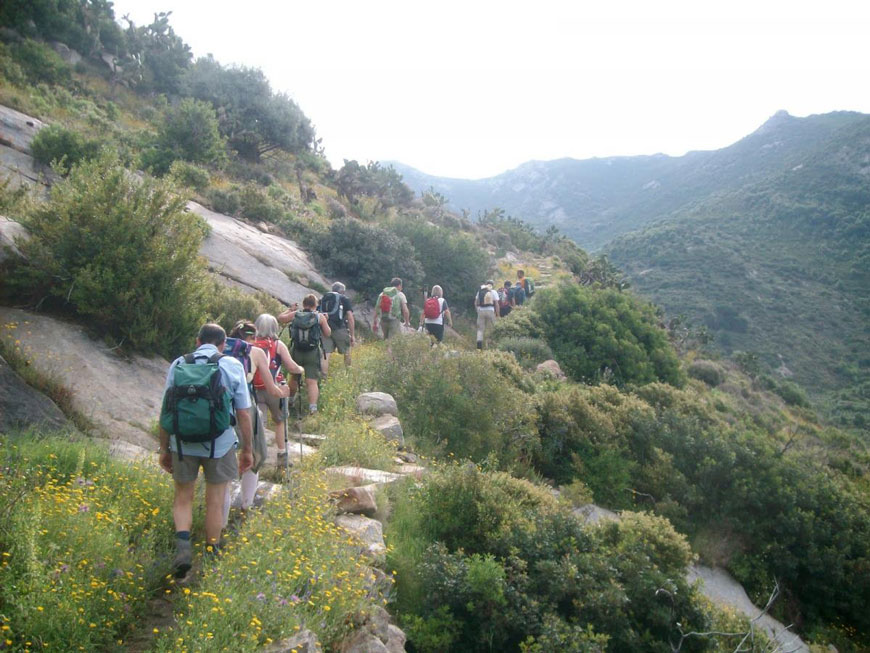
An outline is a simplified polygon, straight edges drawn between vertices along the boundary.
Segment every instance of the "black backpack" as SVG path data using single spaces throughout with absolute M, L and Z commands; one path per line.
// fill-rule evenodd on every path
M 331 327 L 340 328 L 344 325 L 344 304 L 342 301 L 342 295 L 336 292 L 329 292 L 324 294 L 321 300 L 321 311 L 327 315 L 328 322 Z
M 290 332 L 294 350 L 303 351 L 312 351 L 319 347 L 321 340 L 321 331 L 318 313 L 311 311 L 297 311 L 291 324 Z
M 487 304 L 485 303 L 487 295 L 491 292 L 489 288 L 483 286 L 478 292 L 477 299 L 477 303 L 479 307 L 489 306 L 493 306 L 493 304 Z

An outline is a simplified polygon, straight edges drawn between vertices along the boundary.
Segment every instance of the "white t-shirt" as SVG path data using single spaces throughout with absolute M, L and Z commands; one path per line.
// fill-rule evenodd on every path
M 432 324 L 443 325 L 443 317 L 444 313 L 448 308 L 445 298 L 437 298 L 439 303 L 440 315 L 436 318 L 424 318 L 424 322 L 427 324 Z

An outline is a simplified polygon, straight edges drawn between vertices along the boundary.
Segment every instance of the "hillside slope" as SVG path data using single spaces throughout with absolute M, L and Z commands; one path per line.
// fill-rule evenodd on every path
M 868 379 L 870 343 L 867 330 L 870 302 L 870 120 L 864 119 L 844 125 L 787 171 L 736 191 L 721 193 L 636 234 L 620 238 L 607 248 L 615 263 L 628 271 L 636 287 L 674 315 L 683 313 L 710 328 L 725 351 L 744 350 L 758 353 L 764 362 L 821 395 L 849 385 L 860 394 Z M 861 405 L 840 397 L 838 409 L 849 415 L 848 420 L 862 425 Z
M 783 173 L 798 165 L 839 130 L 869 120 L 867 115 L 849 112 L 839 112 L 796 119 L 785 112 L 778 112 L 753 133 L 730 146 L 719 150 L 691 152 L 681 157 L 661 155 L 601 158 L 583 160 L 565 159 L 543 162 L 529 162 L 493 178 L 477 180 L 462 180 L 430 176 L 400 163 L 393 163 L 408 184 L 418 192 L 433 188 L 447 198 L 454 209 L 468 209 L 474 216 L 479 211 L 499 207 L 540 227 L 555 225 L 586 249 L 595 250 L 619 236 L 718 193 L 737 189 L 773 174 Z

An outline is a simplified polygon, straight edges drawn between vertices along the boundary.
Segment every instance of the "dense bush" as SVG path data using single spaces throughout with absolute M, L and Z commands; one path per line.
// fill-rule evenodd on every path
M 377 295 L 389 282 L 392 277 L 397 276 L 403 279 L 406 295 L 411 299 L 423 276 L 423 271 L 415 250 L 408 241 L 381 227 L 363 223 L 352 218 L 333 220 L 326 235 L 312 244 L 312 250 L 325 266 L 335 277 L 343 279 L 350 286 L 358 290 L 365 296 L 372 297 Z
M 67 168 L 87 159 L 95 158 L 101 149 L 98 141 L 89 139 L 78 132 L 66 128 L 60 125 L 48 125 L 36 133 L 31 144 L 31 151 L 35 160 L 44 165 L 49 165 L 56 161 Z
M 62 58 L 47 45 L 28 39 L 19 43 L 15 43 L 9 48 L 14 59 L 30 83 L 36 84 L 41 82 L 60 85 L 68 84 L 71 80 L 71 67 L 64 62 Z
M 206 269 L 199 257 L 199 247 L 207 228 L 201 219 L 184 211 L 185 202 L 170 185 L 148 179 L 140 181 L 118 163 L 117 157 L 109 154 L 73 167 L 68 179 L 54 185 L 49 203 L 38 208 L 27 222 L 32 238 L 20 246 L 25 260 L 11 271 L 10 286 L 18 295 L 34 304 L 74 313 L 96 331 L 108 335 L 129 348 L 168 355 L 187 345 L 201 322 Z
M 226 145 L 218 130 L 218 122 L 213 108 L 208 103 L 186 98 L 176 106 L 168 110 L 160 127 L 155 146 L 142 153 L 143 166 L 158 174 L 166 174 L 174 161 L 179 160 L 211 166 L 220 166 L 226 159 Z
M 212 209 L 216 212 L 231 216 L 235 216 L 241 210 L 241 201 L 237 188 L 209 188 L 207 195 L 207 199 Z
M 597 290 L 572 284 L 563 284 L 554 289 L 542 289 L 536 296 L 536 301 L 527 309 L 535 313 L 530 318 L 537 321 L 547 343 L 565 372 L 574 379 L 589 382 L 609 381 L 620 385 L 628 383 L 646 383 L 659 380 L 678 385 L 684 382 L 676 354 L 668 341 L 666 333 L 658 324 L 652 307 L 628 294 L 612 289 Z
M 208 186 L 210 182 L 210 175 L 208 170 L 194 164 L 179 160 L 175 160 L 171 165 L 169 169 L 169 173 L 173 181 L 184 187 L 190 188 L 198 192 L 203 192 Z
M 205 298 L 203 308 L 205 318 L 222 326 L 229 332 L 238 320 L 243 319 L 254 321 L 259 314 L 266 313 L 276 315 L 285 309 L 276 299 L 262 291 L 247 293 L 237 288 L 227 286 L 217 281 L 212 281 L 207 285 L 208 291 L 204 294 Z
M 512 353 L 520 364 L 527 369 L 532 368 L 546 360 L 552 359 L 553 355 L 552 351 L 544 341 L 538 339 L 526 337 L 501 338 L 498 343 L 498 349 Z
M 543 650 L 547 643 L 578 637 L 590 647 L 578 650 L 602 650 L 591 645 L 608 640 L 608 651 L 672 651 L 669 642 L 678 639 L 678 622 L 685 629 L 702 629 L 707 622 L 683 576 L 690 557 L 689 545 L 662 519 L 626 513 L 622 522 L 586 530 L 547 491 L 500 473 L 487 474 L 468 464 L 429 474 L 418 489 L 394 492 L 394 515 L 387 532 L 394 545 L 388 560 L 399 570 L 397 609 L 413 645 L 422 651 L 516 651 L 524 641 L 530 651 Z M 686 641 L 683 650 L 706 650 L 705 640 Z M 442 624 L 440 641 L 433 641 L 433 624 Z
M 118 54 L 124 40 L 122 31 L 115 19 L 111 3 L 105 2 L 90 2 L 62 0 L 4 0 L 0 5 L 0 25 L 8 26 L 28 36 L 39 37 L 47 41 L 56 40 L 64 43 L 86 56 L 102 48 Z
M 803 407 L 808 407 L 810 403 L 805 391 L 794 382 L 784 381 L 776 385 L 775 392 L 789 405 Z
M 688 366 L 688 375 L 693 378 L 700 380 L 712 387 L 720 385 L 725 379 L 724 372 L 721 367 L 712 361 L 704 360 L 695 360 Z
M 459 309 L 470 305 L 475 291 L 485 279 L 490 267 L 489 256 L 470 235 L 456 232 L 428 224 L 418 218 L 406 216 L 395 220 L 391 226 L 395 233 L 411 242 L 423 267 L 424 275 L 422 280 L 429 290 L 435 284 L 441 285 L 452 308 Z

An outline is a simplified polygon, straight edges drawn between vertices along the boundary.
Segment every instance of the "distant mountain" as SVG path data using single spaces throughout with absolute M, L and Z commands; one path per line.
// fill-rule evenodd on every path
M 509 214 L 541 227 L 555 225 L 586 249 L 598 250 L 615 238 L 720 192 L 734 190 L 801 164 L 807 156 L 839 130 L 867 119 L 863 114 L 844 111 L 798 119 L 781 110 L 750 135 L 730 146 L 719 150 L 692 152 L 680 157 L 661 155 L 602 158 L 584 160 L 566 159 L 544 162 L 532 161 L 492 178 L 477 180 L 464 180 L 430 176 L 397 162 L 390 162 L 417 193 L 432 188 L 448 198 L 450 206 L 456 210 L 467 209 L 474 218 L 479 211 L 500 207 Z

